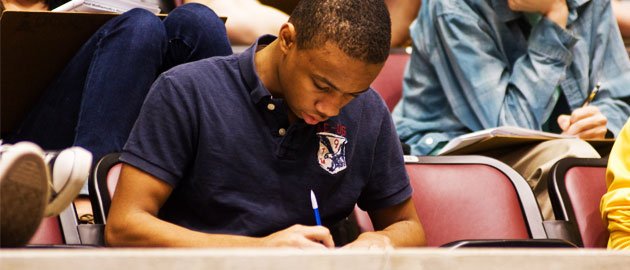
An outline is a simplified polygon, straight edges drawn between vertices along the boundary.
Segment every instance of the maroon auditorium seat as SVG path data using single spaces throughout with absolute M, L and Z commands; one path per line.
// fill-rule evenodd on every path
M 88 187 L 90 194 L 90 198 L 95 221 L 96 224 L 105 224 L 111 202 L 119 177 L 122 164 L 119 160 L 120 153 L 110 153 L 101 158 L 94 167 L 88 181 Z
M 379 93 L 386 103 L 390 111 L 391 112 L 402 96 L 402 86 L 403 76 L 406 65 L 410 58 L 410 55 L 406 53 L 402 50 L 392 50 L 382 70 L 373 82 L 371 86 Z
M 419 217 L 424 229 L 428 247 L 436 247 L 462 240 L 524 240 L 520 243 L 542 243 L 531 239 L 548 239 L 543 226 L 541 214 L 532 191 L 524 179 L 508 166 L 494 159 L 481 156 L 406 156 L 406 166 L 414 192 L 412 196 Z M 354 212 L 362 232 L 372 230 L 367 214 L 357 208 Z
M 565 232 L 558 234 L 559 238 L 572 242 L 578 246 L 589 248 L 606 248 L 609 234 L 602 220 L 599 207 L 602 196 L 607 192 L 606 179 L 607 158 L 565 158 L 557 162 L 552 168 L 548 189 L 555 217 L 557 222 L 563 223 Z

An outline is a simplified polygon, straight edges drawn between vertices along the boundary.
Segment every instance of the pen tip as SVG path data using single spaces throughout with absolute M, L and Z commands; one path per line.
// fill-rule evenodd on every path
M 317 209 L 318 207 L 316 198 L 314 193 L 312 189 L 310 192 L 311 201 L 313 210 L 314 209 Z

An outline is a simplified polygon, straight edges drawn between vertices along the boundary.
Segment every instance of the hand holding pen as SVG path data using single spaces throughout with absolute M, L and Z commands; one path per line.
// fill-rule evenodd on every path
M 607 132 L 607 119 L 605 115 L 601 113 L 598 107 L 590 105 L 599 91 L 601 83 L 600 85 L 599 81 L 589 94 L 583 103 L 582 106 L 572 111 L 570 115 L 560 115 L 557 120 L 559 127 L 563 130 L 562 135 L 576 135 L 580 138 L 585 139 L 604 139 Z
M 317 226 L 294 225 L 286 229 L 277 232 L 263 238 L 265 246 L 271 246 L 280 247 L 284 246 L 288 247 L 309 248 L 331 248 L 335 246 L 332 236 L 328 228 L 321 226 L 321 222 L 319 214 L 317 201 L 314 193 L 311 189 L 310 193 L 312 208 L 314 212 Z

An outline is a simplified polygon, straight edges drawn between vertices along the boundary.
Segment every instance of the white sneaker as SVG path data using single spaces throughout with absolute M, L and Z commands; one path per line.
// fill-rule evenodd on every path
M 26 245 L 37 229 L 43 217 L 44 211 L 49 201 L 49 181 L 50 177 L 48 169 L 43 159 L 44 153 L 40 147 L 30 142 L 22 142 L 12 145 L 0 145 L 0 246 L 14 247 Z
M 81 189 L 85 183 L 89 175 L 92 163 L 92 154 L 83 148 L 75 146 L 56 152 L 47 152 L 44 158 L 50 169 L 52 179 L 51 186 L 52 192 L 51 199 L 45 211 L 45 216 L 55 216 L 59 214 L 70 205 L 78 195 Z

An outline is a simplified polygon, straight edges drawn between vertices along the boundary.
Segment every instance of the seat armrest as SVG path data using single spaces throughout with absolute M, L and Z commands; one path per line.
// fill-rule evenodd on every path
M 450 242 L 441 246 L 442 247 L 447 247 L 452 249 L 469 247 L 476 248 L 484 247 L 491 248 L 578 248 L 575 245 L 567 241 L 559 239 L 477 239 L 475 240 L 461 240 Z
M 549 239 L 559 239 L 567 241 L 572 243 L 578 246 L 582 246 L 582 242 L 578 231 L 576 231 L 577 226 L 573 225 L 568 221 L 564 220 L 550 220 L 542 222 Z

